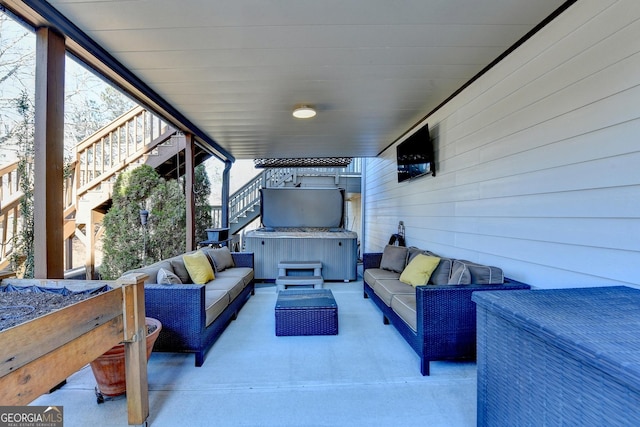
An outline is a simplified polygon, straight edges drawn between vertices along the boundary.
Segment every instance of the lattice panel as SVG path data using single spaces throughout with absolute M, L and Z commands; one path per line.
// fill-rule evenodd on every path
M 295 167 L 347 167 L 353 159 L 350 157 L 323 157 L 321 158 L 268 158 L 254 159 L 254 164 L 256 168 L 272 168 Z

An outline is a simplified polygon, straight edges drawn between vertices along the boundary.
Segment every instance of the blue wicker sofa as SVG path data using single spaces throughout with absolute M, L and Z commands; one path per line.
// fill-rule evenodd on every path
M 384 253 L 367 253 L 363 254 L 364 284 L 364 297 L 371 299 L 382 312 L 385 325 L 391 323 L 420 357 L 420 368 L 422 375 L 429 375 L 429 363 L 433 360 L 460 359 L 474 359 L 476 354 L 476 307 L 471 298 L 472 293 L 479 291 L 530 289 L 529 285 L 503 277 L 500 269 L 468 262 L 441 257 L 427 284 L 420 286 L 414 286 L 403 283 L 399 279 L 403 270 L 416 254 L 438 256 L 432 253 L 415 248 L 404 248 L 396 246 L 387 246 Z M 395 262 L 388 262 L 390 252 L 395 253 Z M 406 251 L 403 259 L 402 250 Z
M 149 276 L 145 281 L 145 304 L 146 316 L 158 319 L 163 324 L 163 329 L 154 347 L 154 351 L 195 353 L 195 366 L 202 366 L 206 353 L 226 328 L 230 321 L 235 319 L 239 311 L 254 292 L 254 254 L 246 252 L 230 252 L 226 247 L 218 249 L 203 249 L 211 261 L 215 272 L 215 279 L 205 284 L 191 284 L 182 256 L 178 256 L 124 273 L 144 273 Z M 167 284 L 159 284 L 158 274 L 162 268 L 163 278 L 169 272 L 179 277 L 181 283 Z M 209 255 L 221 254 L 230 260 L 225 266 L 214 262 L 216 258 Z

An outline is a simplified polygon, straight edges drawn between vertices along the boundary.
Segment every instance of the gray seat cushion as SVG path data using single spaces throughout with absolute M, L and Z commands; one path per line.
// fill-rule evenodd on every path
M 125 272 L 122 276 L 132 273 L 143 273 L 148 275 L 144 282 L 146 284 L 153 284 L 157 283 L 157 276 L 160 269 L 165 269 L 170 272 L 173 272 L 173 269 L 169 261 L 161 261 L 155 263 L 148 266 L 139 268 Z
M 393 279 L 399 279 L 401 273 L 392 272 L 394 271 L 384 270 L 380 268 L 371 268 L 364 271 L 364 279 L 372 288 L 376 280 Z
M 400 294 L 411 294 L 415 296 L 416 291 L 414 287 L 401 282 L 398 280 L 378 280 L 374 287 L 374 291 L 383 302 L 388 306 L 390 306 L 393 295 Z
M 411 329 L 417 332 L 416 298 L 415 294 L 395 294 L 391 301 L 391 308 Z
M 447 285 L 451 276 L 453 264 L 453 259 L 440 256 L 434 253 L 429 251 L 425 251 L 425 255 L 435 256 L 440 258 L 440 262 L 438 266 L 434 271 L 431 276 L 429 280 L 429 284 L 436 285 Z
M 452 270 L 453 260 L 449 258 L 442 258 L 441 256 L 439 266 L 434 270 L 429 280 L 429 284 L 436 285 L 444 285 L 448 284 Z
M 254 270 L 249 267 L 233 267 L 220 272 L 215 273 L 215 279 L 228 278 L 230 277 L 235 278 L 242 278 L 243 282 L 245 286 L 249 284 L 254 277 Z
M 407 258 L 406 263 L 408 264 L 419 254 L 425 254 L 433 256 L 437 256 L 437 255 L 421 249 L 414 246 L 411 246 L 407 248 Z
M 394 271 L 398 273 L 401 273 L 406 265 L 407 259 L 408 250 L 406 247 L 386 245 L 381 259 L 380 268 L 386 270 Z
M 242 277 L 221 277 L 209 282 L 205 285 L 207 291 L 212 290 L 221 290 L 229 292 L 230 301 L 232 301 L 241 293 L 245 286 L 244 282 Z
M 191 279 L 182 259 L 182 255 L 181 255 L 168 259 L 170 263 L 174 273 L 178 276 L 183 283 L 192 283 Z
M 205 304 L 206 322 L 206 326 L 209 326 L 224 310 L 228 306 L 230 302 L 230 296 L 228 291 L 223 290 L 211 289 L 212 290 L 206 289 L 205 292 Z
M 471 276 L 470 272 L 465 263 L 461 263 L 454 261 L 452 268 L 452 272 L 448 284 L 453 285 L 466 285 L 471 284 Z
M 429 279 L 428 284 L 435 285 L 444 285 L 448 284 L 452 271 L 453 259 L 447 258 L 427 250 L 422 250 L 416 247 L 409 247 L 408 250 L 407 265 L 417 254 L 423 254 L 440 258 L 440 263 L 433 272 Z
M 229 249 L 228 247 L 215 248 L 211 248 L 207 247 L 201 249 L 209 258 L 213 265 L 216 272 L 221 272 L 226 270 L 226 269 L 235 267 L 235 264 Z
M 464 260 L 454 260 L 452 269 L 453 271 L 468 270 L 470 277 L 470 283 L 475 284 L 500 284 L 504 283 L 504 275 L 502 269 L 497 267 L 479 264 Z

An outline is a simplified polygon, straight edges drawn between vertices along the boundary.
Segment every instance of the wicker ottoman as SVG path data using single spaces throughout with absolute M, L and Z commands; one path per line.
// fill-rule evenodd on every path
M 314 290 L 285 290 L 279 292 L 275 308 L 276 336 L 326 335 L 338 335 L 338 310 L 336 302 L 331 291 L 327 289 Z

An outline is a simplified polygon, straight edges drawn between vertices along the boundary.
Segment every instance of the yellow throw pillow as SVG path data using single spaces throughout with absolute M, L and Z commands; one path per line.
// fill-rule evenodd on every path
M 192 254 L 187 254 L 183 255 L 183 259 L 185 267 L 188 272 L 191 279 L 195 284 L 204 284 L 215 279 L 214 274 L 210 263 L 206 255 L 202 251 L 198 251 Z
M 422 254 L 418 254 L 405 268 L 402 272 L 399 280 L 404 283 L 414 286 L 421 286 L 427 284 L 431 275 L 438 265 L 440 261 L 440 258 Z

